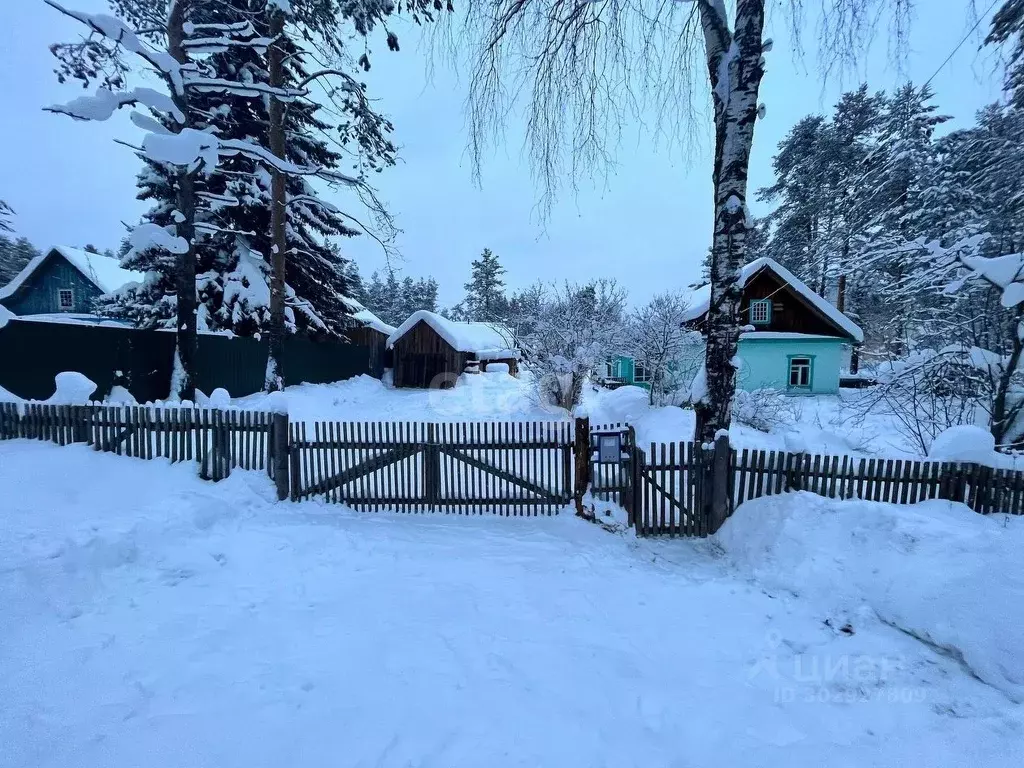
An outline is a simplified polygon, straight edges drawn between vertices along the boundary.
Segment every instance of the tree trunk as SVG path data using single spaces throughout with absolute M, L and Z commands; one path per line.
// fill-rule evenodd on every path
M 285 296 L 286 242 L 286 176 L 275 168 L 272 172 L 271 201 L 272 208 L 271 223 L 272 251 L 271 256 L 272 273 L 270 287 L 269 349 L 264 389 L 269 392 L 281 390 L 284 386 L 283 351 L 285 332 L 284 300 Z M 269 36 L 275 41 L 268 47 L 268 63 L 270 86 L 274 88 L 283 88 L 284 75 L 283 66 L 284 51 L 281 43 L 283 36 L 285 17 L 279 6 L 269 6 L 270 20 Z M 284 101 L 271 95 L 269 99 L 269 141 L 271 153 L 283 160 L 286 156 L 286 140 L 284 126 Z
M 1013 327 L 1012 344 L 1012 350 L 1006 365 L 999 378 L 995 397 L 993 403 L 990 430 L 997 446 L 1003 445 L 1012 426 L 1019 409 L 1008 407 L 1008 395 L 1024 349 L 1024 343 L 1021 339 L 1021 324 L 1024 319 L 1024 311 L 1018 309 Z
M 738 283 L 739 271 L 744 261 L 747 232 L 746 197 L 750 154 L 758 111 L 759 86 L 764 72 L 763 49 L 764 0 L 737 0 L 735 34 L 730 34 L 722 0 L 700 0 L 700 11 L 714 101 L 716 134 L 714 177 L 715 211 L 710 276 L 710 301 L 707 316 L 706 377 L 707 389 L 697 407 L 696 439 L 703 442 L 713 442 L 717 431 L 729 428 L 736 381 L 734 361 L 738 345 L 741 290 Z
M 195 400 L 195 394 L 198 339 L 196 323 L 197 318 L 196 275 L 195 226 L 195 196 L 193 171 L 183 168 L 176 173 L 176 207 L 182 218 L 176 224 L 177 234 L 188 243 L 188 249 L 178 257 L 176 273 L 176 353 L 172 378 L 172 396 L 177 395 L 180 400 Z M 168 20 L 168 52 L 179 63 L 187 62 L 187 54 L 183 45 L 185 37 L 184 26 L 188 16 L 190 0 L 179 0 L 172 5 Z M 189 112 L 185 92 L 177 93 L 172 88 L 172 98 L 176 107 L 185 117 L 184 128 L 189 126 Z

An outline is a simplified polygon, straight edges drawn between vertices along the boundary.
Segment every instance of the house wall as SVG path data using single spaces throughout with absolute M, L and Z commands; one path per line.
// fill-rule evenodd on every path
M 16 315 L 46 314 L 63 312 L 83 314 L 93 313 L 94 309 L 93 303 L 102 293 L 74 267 L 58 255 L 49 255 L 34 272 L 16 294 L 3 302 L 4 306 Z M 69 289 L 73 290 L 75 303 L 72 309 L 60 309 L 58 290 Z
M 804 339 L 740 339 L 738 353 L 742 363 L 737 384 L 743 389 L 749 391 L 766 388 L 789 391 L 789 358 L 793 356 L 806 356 L 812 359 L 812 378 L 810 390 L 799 390 L 811 394 L 833 394 L 838 392 L 844 341 L 838 338 L 821 339 L 808 338 Z

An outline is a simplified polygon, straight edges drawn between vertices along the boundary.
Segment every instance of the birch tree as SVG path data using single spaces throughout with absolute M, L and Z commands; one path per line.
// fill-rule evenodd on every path
M 699 62 L 712 96 L 715 145 L 713 169 L 714 201 L 710 259 L 711 299 L 707 320 L 706 393 L 698 404 L 697 440 L 709 440 L 729 426 L 736 373 L 733 363 L 738 345 L 738 270 L 744 261 L 749 220 L 746 203 L 750 152 L 757 118 L 765 113 L 757 100 L 771 41 L 763 39 L 766 0 L 737 0 L 731 15 L 723 0 L 596 0 L 470 0 L 465 31 L 475 44 L 469 99 L 471 146 L 477 159 L 505 121 L 509 99 L 527 97 L 527 132 L 531 158 L 548 196 L 556 191 L 568 156 L 573 171 L 609 160 L 608 148 L 618 137 L 629 109 L 644 106 L 644 93 L 657 98 L 656 110 L 674 133 L 683 135 L 692 123 L 692 67 Z M 834 0 L 823 9 L 821 41 L 825 70 L 848 61 L 873 33 L 880 8 L 888 8 L 897 37 L 903 37 L 912 0 Z M 800 30 L 803 2 L 788 0 L 794 32 Z

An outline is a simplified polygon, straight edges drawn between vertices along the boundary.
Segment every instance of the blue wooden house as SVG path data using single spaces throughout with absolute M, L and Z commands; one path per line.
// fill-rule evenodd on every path
M 64 246 L 57 246 L 30 261 L 26 266 L 10 283 L 0 288 L 0 304 L 17 316 L 57 315 L 88 318 L 95 317 L 94 302 L 101 296 L 115 291 L 132 282 L 142 282 L 145 274 L 122 269 L 118 259 Z
M 850 348 L 863 342 L 863 333 L 860 327 L 828 301 L 817 294 L 788 270 L 770 258 L 760 258 L 743 267 L 740 278 L 742 293 L 740 312 L 743 326 L 738 345 L 739 370 L 737 386 L 745 390 L 773 389 L 791 394 L 833 394 L 839 391 L 841 368 Z M 603 378 L 614 384 L 631 384 L 649 388 L 649 377 L 640 362 L 627 357 L 618 357 L 608 362 Z M 710 300 L 710 286 L 703 286 L 690 294 L 686 322 L 689 327 L 702 332 Z M 681 378 L 691 381 L 696 370 L 681 372 Z M 690 354 L 687 363 L 702 359 L 702 354 Z

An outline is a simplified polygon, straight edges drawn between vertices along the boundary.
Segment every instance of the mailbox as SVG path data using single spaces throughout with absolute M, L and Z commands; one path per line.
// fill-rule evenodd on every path
M 623 458 L 623 440 L 624 432 L 620 430 L 614 431 L 591 431 L 591 447 L 592 453 L 596 453 L 595 459 L 597 463 L 620 463 Z

